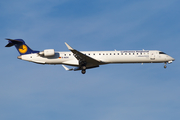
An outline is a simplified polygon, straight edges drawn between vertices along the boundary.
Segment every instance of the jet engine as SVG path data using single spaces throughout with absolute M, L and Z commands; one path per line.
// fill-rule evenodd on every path
M 39 52 L 39 55 L 47 57 L 51 57 L 55 55 L 55 53 L 54 49 L 47 49 L 41 52 Z

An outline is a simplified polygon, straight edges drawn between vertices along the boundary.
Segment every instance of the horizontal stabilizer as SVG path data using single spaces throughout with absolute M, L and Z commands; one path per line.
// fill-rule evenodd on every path
M 13 43 L 9 43 L 4 47 L 10 47 L 14 45 Z
M 8 40 L 9 43 L 4 47 L 10 47 L 14 45 L 19 43 L 23 43 L 23 41 L 10 39 L 5 39 Z

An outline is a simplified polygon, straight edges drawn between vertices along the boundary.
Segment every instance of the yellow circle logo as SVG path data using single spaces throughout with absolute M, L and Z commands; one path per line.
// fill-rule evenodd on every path
M 19 52 L 23 54 L 26 53 L 28 49 L 26 45 L 21 45 L 19 48 Z

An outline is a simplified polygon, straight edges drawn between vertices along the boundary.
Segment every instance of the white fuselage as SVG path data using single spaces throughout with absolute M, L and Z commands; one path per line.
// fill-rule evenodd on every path
M 84 54 L 92 58 L 102 62 L 102 64 L 117 63 L 168 63 L 166 62 L 170 63 L 175 59 L 170 56 L 160 51 L 154 50 L 134 50 L 129 51 L 80 51 Z M 79 66 L 79 62 L 74 56 L 72 52 L 55 52 L 55 55 L 50 57 L 45 57 L 41 56 L 37 53 L 31 54 L 22 55 L 17 58 L 24 60 L 41 64 L 62 64 L 74 66 Z

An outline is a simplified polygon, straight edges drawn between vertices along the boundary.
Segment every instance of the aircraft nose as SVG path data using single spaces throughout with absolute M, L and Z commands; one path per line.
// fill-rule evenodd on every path
M 168 55 L 167 58 L 168 61 L 174 61 L 176 60 L 172 57 Z
M 167 57 L 169 57 L 168 62 L 169 64 L 173 62 L 175 59 L 173 57 L 169 56 Z
M 175 59 L 173 57 L 169 56 L 171 61 L 175 61 Z

